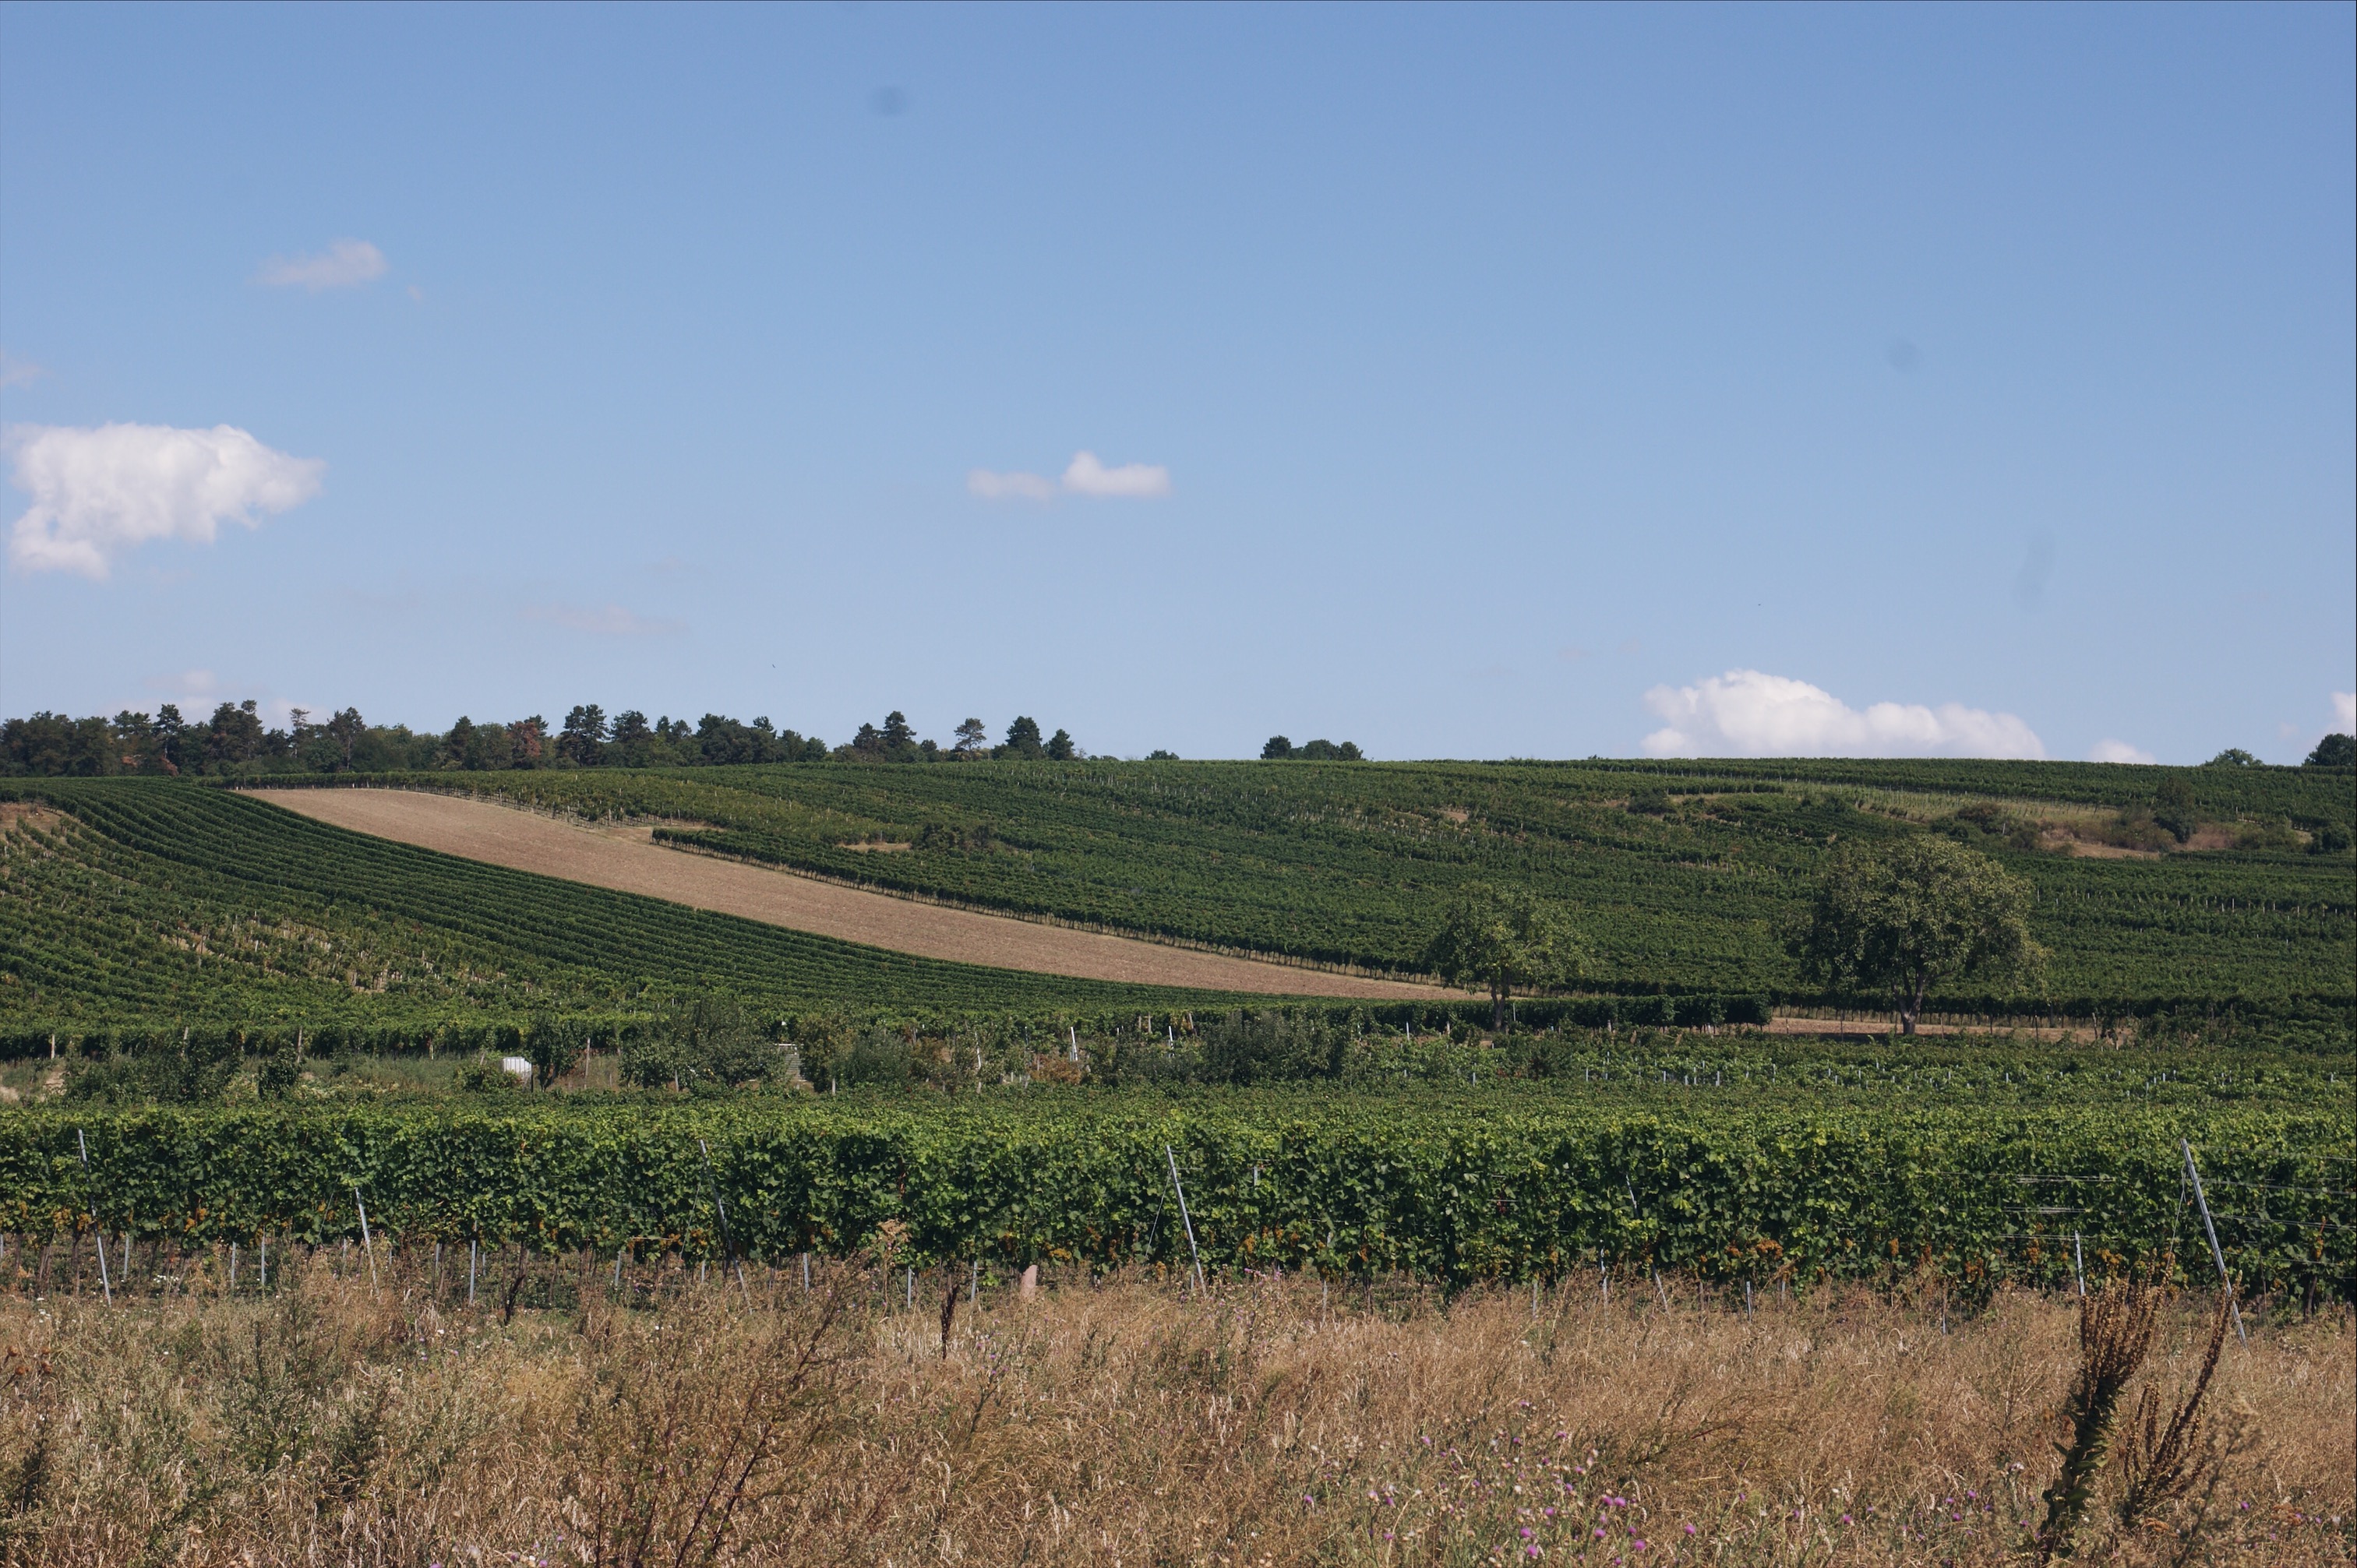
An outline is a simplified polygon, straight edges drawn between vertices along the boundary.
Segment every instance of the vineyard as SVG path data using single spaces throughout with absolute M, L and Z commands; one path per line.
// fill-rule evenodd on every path
M 2357 992 L 2349 832 L 2357 800 L 2345 769 L 2216 768 L 2169 769 L 2008 762 L 1576 764 L 1075 763 L 912 767 L 825 765 L 636 772 L 617 769 L 423 775 L 381 780 L 475 792 L 588 817 L 664 818 L 663 841 L 916 895 L 1207 945 L 1380 969 L 1415 968 L 1437 899 L 1469 878 L 1523 882 L 1574 910 L 1598 958 L 1593 989 L 1804 995 L 1781 943 L 1782 924 L 1834 845 L 1928 831 L 1954 832 L 2033 882 L 2038 937 L 2053 950 L 2043 998 L 1952 996 L 1956 1009 L 2134 1010 L 2230 1000 L 2349 1002 Z M 2157 786 L 2173 780 L 2202 850 L 2081 855 L 2056 847 L 2151 810 Z
M 1776 913 L 1832 841 L 1926 830 L 1889 801 L 1760 778 L 1628 811 L 1612 768 L 1260 769 L 768 768 L 703 779 L 613 773 L 501 776 L 501 791 L 577 811 L 657 815 L 737 852 L 793 842 L 865 875 L 932 878 L 944 893 L 1156 875 L 1224 942 L 1286 918 L 1405 944 L 1398 885 L 1516 870 L 1577 904 L 1625 993 L 1521 1001 L 1512 1030 L 1488 1040 L 1480 1002 L 1295 1005 L 936 963 L 368 839 L 229 791 L 144 779 L 16 784 L 0 820 L 0 1029 L 19 1057 L 0 1122 L 0 1232 L 143 1238 L 150 1247 L 356 1240 L 364 1202 L 378 1241 L 682 1259 L 854 1252 L 897 1220 L 910 1263 L 1191 1266 L 1449 1283 L 1670 1271 L 1735 1283 L 1907 1274 L 2054 1285 L 2086 1270 L 2206 1269 L 2179 1141 L 2195 1146 L 2228 1262 L 2252 1288 L 2349 1294 L 2357 1134 L 2348 1088 L 2349 893 L 2345 865 L 2305 851 L 2232 850 L 2141 861 L 2013 854 L 2040 886 L 2043 934 L 2083 987 L 2111 974 L 2107 1004 L 2171 1003 L 2123 1046 L 1959 1040 L 1846 1045 L 1717 1031 L 1760 1021 L 1781 972 Z M 756 1005 L 784 1032 L 752 1040 L 763 1067 L 698 1088 L 667 1069 L 630 1090 L 455 1091 L 447 1056 L 432 1089 L 344 1071 L 357 1044 L 506 1048 L 480 1026 L 554 1017 L 598 1022 L 573 1039 L 626 1055 L 660 1017 L 718 996 Z M 225 1044 L 229 1077 L 189 1104 L 75 1092 L 76 1071 L 206 1050 Z M 867 1049 L 898 1054 L 894 1092 L 812 1095 Z M 288 1078 L 261 1101 L 265 1058 Z
M 2345 1296 L 2352 1283 L 2357 1128 L 2344 1102 L 2310 1110 L 2218 1101 L 1990 1107 L 1927 1096 L 1873 1107 L 1695 1101 L 1645 1110 L 1552 1091 L 1340 1098 L 1274 1092 L 1176 1101 L 1066 1093 L 914 1108 L 885 1102 L 750 1101 L 694 1109 L 581 1104 L 503 1111 L 447 1102 L 276 1109 L 26 1111 L 0 1119 L 0 1230 L 38 1237 L 91 1230 L 174 1244 L 361 1241 L 363 1202 L 374 1245 L 468 1242 L 554 1253 L 785 1261 L 798 1252 L 852 1253 L 897 1220 L 911 1265 L 961 1261 L 1006 1271 L 1040 1261 L 1189 1267 L 1307 1271 L 1335 1278 L 1403 1274 L 1455 1283 L 1665 1270 L 1736 1283 L 1896 1277 L 1927 1265 L 1955 1280 L 2063 1285 L 2079 1267 L 2102 1274 L 2160 1266 L 2196 1280 L 2212 1268 L 2179 1143 L 2192 1140 L 2222 1246 L 2246 1289 Z
M 345 832 L 229 792 L 142 780 L 41 783 L 31 798 L 54 809 L 10 818 L 0 854 L 0 1031 L 67 1031 L 203 1025 L 429 1028 L 457 1020 L 518 1019 L 534 1011 L 592 1016 L 641 1015 L 683 998 L 718 993 L 778 1009 L 888 1009 L 901 1015 L 1139 1013 L 1218 1004 L 1222 998 L 929 961 L 645 898 L 530 876 Z M 27 800 L 23 788 L 0 785 L 0 799 Z

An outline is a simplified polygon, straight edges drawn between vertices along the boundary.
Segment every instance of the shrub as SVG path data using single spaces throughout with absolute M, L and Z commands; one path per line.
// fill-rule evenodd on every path
M 1264 1082 L 1328 1079 L 1340 1071 L 1346 1035 L 1322 1020 L 1294 1016 L 1279 1010 L 1239 1011 L 1206 1024 L 1201 1029 L 1200 1072 L 1205 1080 L 1243 1086 Z
M 2262 819 L 2242 824 L 2236 835 L 2236 847 L 2245 850 L 2287 850 L 2299 847 L 2299 841 L 2287 819 L 2278 817 Z
M 684 1090 L 728 1088 L 767 1079 L 778 1071 L 780 1049 L 769 1040 L 759 1023 L 738 1004 L 724 999 L 704 998 L 625 1039 L 621 1050 L 621 1071 L 625 1081 L 646 1089 L 673 1084 Z
M 580 1026 L 544 1015 L 534 1017 L 523 1033 L 521 1054 L 532 1062 L 539 1083 L 553 1084 L 574 1069 L 581 1061 L 587 1043 Z
M 884 1028 L 873 1026 L 861 1030 L 835 1063 L 834 1077 L 844 1088 L 862 1085 L 892 1089 L 906 1088 L 911 1073 L 911 1053 L 908 1043 L 900 1035 Z
M 256 1068 L 256 1090 L 259 1096 L 267 1099 L 284 1099 L 290 1095 L 300 1080 L 301 1071 L 290 1042 L 281 1040 L 263 1055 Z
M 68 1100 L 110 1103 L 153 1101 L 190 1105 L 218 1103 L 242 1064 L 242 1054 L 234 1038 L 186 1032 L 124 1042 L 120 1049 L 109 1046 L 102 1058 L 70 1066 L 63 1093 Z
M 455 1087 L 463 1091 L 480 1094 L 500 1094 L 521 1092 L 521 1081 L 496 1060 L 483 1060 L 461 1064 L 454 1075 Z

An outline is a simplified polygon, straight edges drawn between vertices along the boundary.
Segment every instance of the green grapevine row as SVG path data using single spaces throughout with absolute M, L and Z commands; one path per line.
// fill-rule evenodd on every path
M 1640 1264 L 1733 1279 L 1865 1277 L 1928 1265 L 1966 1279 L 2069 1280 L 2074 1235 L 2095 1271 L 2207 1267 L 2199 1219 L 2186 1204 L 2179 1139 L 2193 1139 L 2230 1262 L 2249 1288 L 2351 1291 L 2357 1122 L 2344 1106 L 2309 1112 L 2105 1106 L 2037 1111 L 1937 1107 L 1900 1113 L 1723 1109 L 1700 1117 L 1604 1109 L 1544 1096 L 1433 1101 L 1262 1094 L 1177 1102 L 1048 1093 L 1022 1101 L 913 1109 L 845 1101 L 663 1110 L 565 1107 L 500 1112 L 442 1105 L 287 1110 L 21 1112 L 0 1117 L 0 1229 L 35 1235 L 92 1227 L 203 1242 L 276 1235 L 314 1242 L 357 1235 L 356 1194 L 380 1233 L 560 1250 L 668 1249 L 709 1257 L 719 1248 L 714 1197 L 726 1204 L 736 1251 L 759 1258 L 858 1250 L 889 1219 L 905 1227 L 909 1261 L 1183 1262 L 1187 1252 L 1168 1176 L 1175 1157 L 1206 1266 L 1410 1273 L 1455 1283 Z
M 54 830 L 18 825 L 0 843 L 0 1029 L 123 1025 L 361 1026 L 525 1015 L 529 1012 L 641 1015 L 678 998 L 719 992 L 767 1009 L 890 1009 L 905 1015 L 996 1013 L 1138 1014 L 1221 1004 L 1218 995 L 995 970 L 919 959 L 654 900 L 505 870 L 345 832 L 237 794 L 157 780 L 0 782 L 0 799 L 39 800 L 72 814 Z
M 899 890 L 1203 943 L 1382 968 L 1413 968 L 1445 894 L 1469 877 L 1521 880 L 1575 909 L 1600 962 L 1592 983 L 1603 990 L 1800 994 L 1781 927 L 1834 845 L 1913 832 L 1969 798 L 2120 806 L 2163 771 L 2183 776 L 2204 810 L 2258 812 L 2320 824 L 2344 821 L 2352 804 L 2346 772 L 2330 769 L 2125 769 L 2060 764 L 994 764 L 965 766 L 816 765 L 640 772 L 613 769 L 414 776 L 423 786 L 479 791 L 590 816 L 651 815 L 704 824 L 660 829 L 658 836 L 710 850 Z M 2357 935 L 2348 854 L 2222 849 L 2158 859 L 2078 858 L 1984 843 L 2037 887 L 2037 934 L 2054 952 L 2043 998 L 1950 996 L 1956 1010 L 2132 1011 L 2228 999 L 2349 1001 L 2357 985 L 2347 958 Z M 1699 794 L 1658 812 L 1624 810 L 1631 791 L 1650 787 Z M 878 840 L 914 846 L 888 855 L 857 847 Z

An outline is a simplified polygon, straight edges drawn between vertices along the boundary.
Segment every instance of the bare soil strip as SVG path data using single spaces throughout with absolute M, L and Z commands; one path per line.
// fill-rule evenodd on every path
M 1444 994 L 1432 986 L 1264 962 L 916 901 L 769 868 L 658 847 L 647 824 L 588 827 L 490 802 L 412 790 L 300 788 L 260 793 L 267 802 L 348 830 L 512 869 L 622 891 L 926 958 L 1071 977 L 1162 986 L 1287 995 L 1433 999 Z

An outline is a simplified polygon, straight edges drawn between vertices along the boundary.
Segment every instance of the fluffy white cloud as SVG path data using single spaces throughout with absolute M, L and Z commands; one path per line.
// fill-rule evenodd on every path
M 1932 755 L 2037 758 L 2046 755 L 2040 739 L 2018 717 L 1950 703 L 1937 707 L 1879 702 L 1860 712 L 1806 682 L 1740 669 L 1684 687 L 1656 687 L 1645 693 L 1645 703 L 1668 725 L 1644 737 L 1643 751 L 1656 757 L 1717 755 L 1785 757 Z
M 151 540 L 171 538 L 210 544 L 224 520 L 257 528 L 257 512 L 281 512 L 317 494 L 325 463 L 279 453 L 228 424 L 202 430 L 134 424 L 109 424 L 96 428 L 27 425 L 10 427 L 0 442 L 13 460 L 13 482 L 32 498 L 32 505 L 15 523 L 9 547 L 12 563 L 27 571 L 64 570 L 103 580 L 115 555 Z
M 549 623 L 572 630 L 613 637 L 668 635 L 683 629 L 679 622 L 642 617 L 619 605 L 610 604 L 596 607 L 554 604 L 527 608 L 523 613 L 527 619 Z
M 1000 473 L 976 468 L 967 475 L 967 488 L 971 494 L 986 499 L 1044 501 L 1052 499 L 1057 492 L 1054 482 L 1039 475 L 1025 472 Z
M 2336 692 L 2330 694 L 2335 716 L 2334 723 L 2336 733 L 2357 734 L 2357 693 L 2345 693 Z
M 2124 741 L 2105 737 L 2090 749 L 2087 759 L 2095 762 L 2147 765 L 2154 765 L 2158 758 L 2152 754 Z
M 389 269 L 385 256 L 374 243 L 350 238 L 333 241 L 324 252 L 288 257 L 273 256 L 261 266 L 255 280 L 271 286 L 298 286 L 314 293 L 331 288 L 358 286 L 382 276 Z
M 1093 497 L 1146 499 L 1164 497 L 1170 493 L 1170 478 L 1167 467 L 1132 463 L 1106 468 L 1092 452 L 1083 450 L 1076 454 L 1061 478 L 1064 489 L 1071 493 Z

